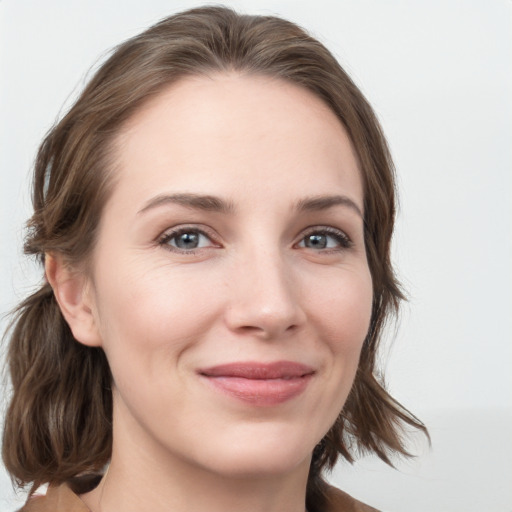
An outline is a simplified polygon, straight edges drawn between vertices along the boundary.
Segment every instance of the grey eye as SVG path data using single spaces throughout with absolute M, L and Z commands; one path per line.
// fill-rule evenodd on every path
M 328 236 L 324 234 L 312 234 L 304 237 L 304 246 L 309 248 L 322 249 L 326 248 L 328 245 Z
M 187 229 L 169 233 L 161 240 L 160 244 L 176 249 L 184 251 L 197 249 L 212 246 L 212 243 L 209 237 L 200 231 L 191 229 Z
M 349 237 L 342 231 L 338 229 L 325 227 L 316 230 L 312 230 L 304 236 L 297 246 L 320 251 L 324 249 L 341 250 L 350 248 L 352 244 Z
M 199 246 L 200 234 L 193 232 L 186 232 L 175 236 L 171 239 L 172 245 L 178 248 L 183 249 L 194 249 Z
M 351 242 L 347 236 L 341 231 L 332 232 L 316 231 L 308 234 L 299 242 L 298 246 L 310 249 L 320 250 L 327 249 L 338 249 L 350 247 Z

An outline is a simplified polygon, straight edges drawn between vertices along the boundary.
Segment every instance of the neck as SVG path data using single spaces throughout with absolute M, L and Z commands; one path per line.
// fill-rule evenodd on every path
M 133 468 L 127 468 L 113 460 L 109 470 L 96 489 L 81 497 L 92 512 L 115 512 L 119 510 L 126 512 L 200 512 L 207 510 L 211 512 L 241 511 L 248 512 L 305 512 L 305 492 L 307 479 L 301 475 L 273 476 L 258 477 L 252 476 L 233 477 L 207 474 L 201 470 L 192 471 L 188 468 L 181 469 L 177 466 L 171 475 L 155 472 L 141 474 Z
M 122 452 L 114 446 L 111 464 L 100 484 L 91 492 L 80 496 L 92 512 L 163 512 L 205 512 L 243 511 L 248 512 L 305 512 L 305 494 L 310 461 L 306 460 L 298 466 L 287 472 L 275 472 L 271 474 L 240 474 L 218 473 L 165 454 L 143 448 L 131 453 L 124 445 Z

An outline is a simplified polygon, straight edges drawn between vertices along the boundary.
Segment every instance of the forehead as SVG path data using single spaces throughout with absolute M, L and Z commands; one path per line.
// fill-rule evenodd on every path
M 124 126 L 116 140 L 115 151 L 120 175 L 117 188 L 130 195 L 135 202 L 139 196 L 176 190 L 197 192 L 227 196 L 240 194 L 243 188 L 255 190 L 262 194 L 276 188 L 297 196 L 306 195 L 324 194 L 334 187 L 350 191 L 362 211 L 362 186 L 357 158 L 345 129 L 334 113 L 317 97 L 307 90 L 282 80 L 268 77 L 230 73 L 214 75 L 210 77 L 189 77 L 167 88 L 141 108 Z

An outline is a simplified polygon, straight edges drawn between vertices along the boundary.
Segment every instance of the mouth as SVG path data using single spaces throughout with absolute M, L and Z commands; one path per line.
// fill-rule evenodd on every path
M 217 390 L 234 398 L 258 406 L 269 406 L 281 404 L 294 398 L 305 390 L 315 372 L 313 368 L 303 364 L 290 361 L 280 361 L 272 363 L 238 362 L 215 366 L 199 370 L 198 374 Z

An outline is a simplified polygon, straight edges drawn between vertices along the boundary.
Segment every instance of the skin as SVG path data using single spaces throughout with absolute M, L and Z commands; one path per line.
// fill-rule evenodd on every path
M 194 511 L 303 512 L 308 471 L 313 448 L 333 424 L 349 393 L 371 317 L 372 285 L 363 239 L 363 189 L 357 158 L 343 126 L 323 102 L 298 86 L 274 79 L 232 73 L 186 79 L 164 91 L 135 114 L 123 128 L 115 143 L 117 182 L 102 215 L 97 244 L 87 274 L 67 268 L 57 254 L 47 260 L 47 274 L 63 312 L 77 340 L 105 350 L 114 378 L 114 446 L 109 472 L 95 490 L 81 497 L 93 512 Z M 284 360 L 302 363 L 314 369 L 303 393 L 276 405 L 253 404 L 217 390 L 198 373 L 199 368 L 239 361 L 275 362 Z M 215 196 L 227 206 L 223 212 L 183 203 L 185 194 Z M 173 230 L 182 228 L 181 236 L 199 236 L 196 249 L 181 248 Z M 335 196 L 345 198 L 311 203 L 311 199 Z M 181 193 L 179 202 L 161 198 Z

